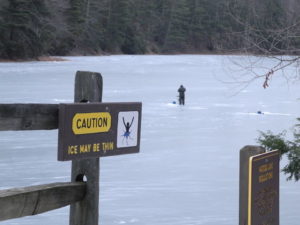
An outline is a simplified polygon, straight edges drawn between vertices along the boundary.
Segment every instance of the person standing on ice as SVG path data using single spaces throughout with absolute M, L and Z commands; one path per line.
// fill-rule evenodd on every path
M 179 103 L 180 105 L 184 105 L 185 103 L 185 92 L 186 90 L 184 86 L 182 85 L 181 84 L 178 90 L 179 94 Z

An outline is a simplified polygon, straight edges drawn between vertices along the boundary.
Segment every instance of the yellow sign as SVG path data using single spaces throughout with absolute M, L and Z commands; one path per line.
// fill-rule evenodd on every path
M 96 112 L 92 113 L 78 113 L 73 117 L 72 124 L 72 128 L 73 132 L 75 135 L 82 134 L 87 134 L 100 133 L 107 132 L 110 130 L 111 124 L 111 117 L 110 113 L 106 112 Z

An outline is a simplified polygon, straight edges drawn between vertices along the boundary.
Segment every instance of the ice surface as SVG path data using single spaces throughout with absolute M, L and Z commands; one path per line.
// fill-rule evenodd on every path
M 233 71 L 234 63 L 226 56 L 216 56 L 179 55 L 175 56 L 114 56 L 92 57 L 66 57 L 69 61 L 57 62 L 0 63 L 0 98 L 2 103 L 64 103 L 73 101 L 74 77 L 77 70 L 99 72 L 103 75 L 104 83 L 103 102 L 132 101 L 143 101 L 141 150 L 140 154 L 134 154 L 111 157 L 101 159 L 100 186 L 100 224 L 107 225 L 127 224 L 132 225 L 233 225 L 238 224 L 238 203 L 239 151 L 244 145 L 255 144 L 259 131 L 272 130 L 276 132 L 291 128 L 299 115 L 299 84 L 287 85 L 286 80 L 277 77 L 266 90 L 262 88 L 262 80 L 256 81 L 245 87 L 227 83 L 234 75 L 240 77 L 243 72 Z M 0 132 L 1 149 L 0 154 L 0 189 L 56 182 L 70 181 L 70 162 L 56 162 L 57 131 L 27 131 L 25 132 Z M 297 225 L 300 220 L 299 208 L 300 196 L 299 183 L 285 181 L 286 177 L 281 174 L 281 213 L 280 217 L 282 225 Z M 68 207 L 40 215 L 1 222 L 4 225 L 18 224 L 23 225 L 68 225 Z M 177 101 L 177 90 L 181 83 L 187 88 L 185 107 L 174 105 L 172 101 Z M 239 62 L 244 63 L 244 57 L 234 57 Z M 269 65 L 270 61 L 264 60 L 265 65 Z M 265 114 L 256 114 L 259 110 Z

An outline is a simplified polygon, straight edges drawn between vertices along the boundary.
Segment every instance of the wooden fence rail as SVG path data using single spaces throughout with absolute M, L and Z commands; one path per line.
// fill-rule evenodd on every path
M 0 221 L 16 218 L 32 215 L 40 214 L 41 213 L 56 209 L 75 203 L 84 199 L 86 192 L 86 182 L 69 182 L 67 183 L 55 183 L 43 185 L 27 187 L 23 188 L 16 188 L 5 190 L 0 190 Z
M 58 110 L 59 104 L 0 104 L 0 131 L 15 130 L 41 130 L 58 129 Z

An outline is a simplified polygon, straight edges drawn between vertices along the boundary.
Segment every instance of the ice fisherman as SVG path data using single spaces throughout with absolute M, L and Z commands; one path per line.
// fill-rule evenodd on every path
M 178 90 L 179 94 L 179 103 L 180 105 L 184 105 L 185 103 L 185 92 L 186 90 L 184 86 L 182 85 L 181 84 Z

